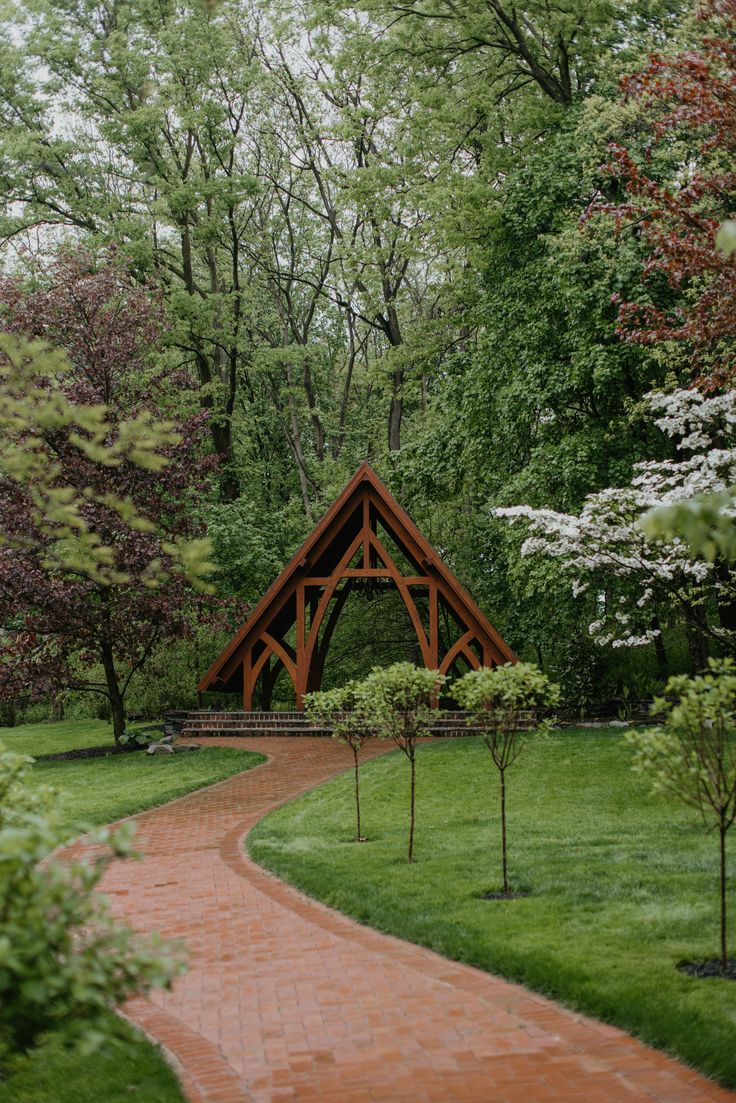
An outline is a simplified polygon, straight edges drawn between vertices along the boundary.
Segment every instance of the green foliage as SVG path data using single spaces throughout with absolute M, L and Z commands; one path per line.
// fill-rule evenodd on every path
M 664 715 L 664 724 L 629 733 L 627 737 L 636 750 L 634 765 L 637 772 L 649 775 L 656 790 L 673 792 L 707 818 L 712 812 L 722 810 L 731 824 L 736 814 L 736 744 L 732 738 L 736 731 L 736 665 L 732 659 L 710 659 L 706 673 L 693 677 L 681 675 L 670 678 L 663 696 L 653 701 L 652 712 L 654 716 Z
M 426 732 L 433 719 L 440 715 L 433 704 L 447 678 L 438 671 L 412 665 L 408 662 L 400 662 L 384 668 L 376 667 L 354 690 L 363 712 L 372 718 L 376 733 L 381 738 L 392 739 L 403 752 L 411 757 L 416 739 Z
M 103 585 L 122 584 L 130 579 L 114 565 L 114 550 L 105 546 L 83 515 L 83 508 L 95 502 L 115 511 L 131 529 L 145 533 L 154 528 L 150 520 L 141 514 L 130 500 L 111 493 L 96 494 L 90 489 L 79 495 L 71 484 L 59 484 L 61 464 L 49 459 L 48 434 L 64 433 L 81 455 L 105 467 L 117 467 L 123 458 L 147 470 L 159 470 L 167 463 L 159 450 L 180 440 L 167 421 L 155 421 L 145 412 L 128 421 L 116 422 L 114 437 L 106 408 L 101 405 L 79 405 L 69 400 L 56 382 L 69 370 L 65 355 L 40 341 L 31 341 L 8 334 L 0 334 L 0 466 L 5 476 L 29 494 L 32 513 L 30 519 L 47 540 L 43 553 L 51 566 L 81 574 Z M 184 543 L 168 549 L 180 569 L 198 584 L 212 570 L 208 562 L 211 546 L 198 541 L 191 545 Z M 13 537 L 0 532 L 0 540 L 13 541 Z
M 152 936 L 143 940 L 125 928 L 117 927 L 94 892 L 108 864 L 114 859 L 133 857 L 131 827 L 127 825 L 115 832 L 101 831 L 92 840 L 105 849 L 90 861 L 61 862 L 49 857 L 61 838 L 58 822 L 58 806 L 50 790 L 29 787 L 30 759 L 0 750 L 0 1007 L 0 1058 L 31 1049 L 46 1030 L 60 1027 L 92 1046 L 103 1036 L 107 1012 L 126 998 L 154 987 L 167 987 L 184 966 L 180 950 Z
M 559 702 L 559 690 L 538 667 L 530 663 L 519 662 L 515 664 L 508 663 L 494 668 L 483 667 L 469 672 L 452 684 L 452 695 L 474 720 L 481 723 L 488 728 L 489 733 L 497 731 L 502 732 L 515 728 L 525 714 L 542 707 L 553 707 Z
M 693 556 L 701 557 L 712 563 L 718 559 L 736 560 L 736 526 L 733 513 L 734 497 L 729 493 L 696 496 L 686 501 L 652 510 L 641 519 L 640 526 L 650 540 L 680 540 L 687 544 Z
M 0 55 L 0 240 L 12 265 L 42 242 L 72 233 L 95 249 L 113 243 L 138 279 L 155 278 L 170 321 L 162 358 L 196 375 L 220 469 L 221 502 L 199 504 L 220 570 L 214 580 L 221 595 L 258 599 L 361 459 L 370 459 L 518 653 L 541 664 L 579 705 L 597 702 L 629 675 L 621 653 L 580 649 L 581 665 L 566 652 L 566 642 L 595 617 L 591 595 L 573 597 L 557 564 L 519 563 L 519 538 L 489 518 L 491 507 L 519 502 L 574 512 L 589 492 L 627 482 L 634 463 L 663 447 L 641 413 L 641 395 L 683 372 L 683 359 L 666 345 L 646 348 L 618 339 L 613 295 L 644 302 L 657 277 L 643 282 L 641 236 L 599 220 L 580 221 L 592 200 L 618 201 L 618 186 L 601 167 L 616 142 L 643 156 L 652 132 L 635 102 L 619 96 L 619 78 L 660 44 L 692 42 L 696 25 L 680 0 L 511 5 L 424 0 L 398 10 L 384 0 L 362 0 L 357 8 L 334 0 L 208 3 L 191 0 L 153 10 L 145 0 L 130 0 L 122 15 L 104 0 L 101 33 L 85 5 L 37 0 L 32 19 L 12 0 L 0 17 L 6 41 Z M 376 638 L 372 663 L 418 658 L 405 644 L 402 614 L 389 606 L 375 635 L 350 599 L 338 628 L 325 686 L 357 676 L 367 634 Z M 677 178 L 691 151 L 675 142 L 654 145 L 652 169 L 660 179 Z M 204 545 L 182 555 L 182 566 L 203 582 Z M 681 625 L 674 625 L 676 654 L 685 636 Z
M 350 682 L 343 686 L 330 690 L 305 694 L 305 710 L 312 721 L 331 728 L 333 737 L 349 746 L 354 756 L 356 829 L 356 842 L 366 841 L 362 834 L 360 804 L 359 753 L 367 738 L 376 733 L 375 721 L 361 691 L 361 683 Z
M 720 844 L 721 936 L 720 956 L 723 970 L 727 970 L 726 859 L 725 846 L 726 834 L 736 820 L 736 663 L 731 659 L 710 659 L 706 673 L 695 677 L 677 676 L 668 680 L 664 696 L 655 700 L 652 707 L 653 716 L 664 715 L 664 721 L 661 726 L 628 733 L 626 737 L 635 750 L 634 770 L 650 778 L 655 791 L 668 793 L 699 812 L 706 827 L 718 829 Z
M 365 740 L 376 732 L 376 722 L 360 683 L 352 681 L 341 687 L 329 690 L 304 694 L 304 704 L 306 713 L 315 724 L 323 724 L 331 729 L 333 737 L 343 742 L 352 748 L 359 750 Z

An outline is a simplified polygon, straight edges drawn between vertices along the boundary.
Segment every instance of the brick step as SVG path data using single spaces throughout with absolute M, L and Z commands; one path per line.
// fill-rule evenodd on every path
M 330 736 L 333 730 L 323 725 L 313 725 L 303 712 L 265 712 L 197 710 L 189 713 L 183 725 L 181 733 L 184 737 L 204 738 L 220 736 L 243 737 L 274 736 Z M 444 713 L 432 723 L 430 731 L 433 736 L 440 737 L 462 736 L 483 730 L 478 726 L 467 724 L 465 712 L 455 710 Z

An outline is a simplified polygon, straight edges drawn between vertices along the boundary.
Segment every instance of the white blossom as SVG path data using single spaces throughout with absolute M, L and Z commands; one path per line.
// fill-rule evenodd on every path
M 643 514 L 656 507 L 686 501 L 697 495 L 720 493 L 736 485 L 736 392 L 709 397 L 696 391 L 682 390 L 670 394 L 654 393 L 647 396 L 658 427 L 674 441 L 678 455 L 676 460 L 656 460 L 637 463 L 630 486 L 604 489 L 587 497 L 578 516 L 523 505 L 493 510 L 496 516 L 528 525 L 529 534 L 522 545 L 521 556 L 542 555 L 557 559 L 573 576 L 573 595 L 584 593 L 593 575 L 617 578 L 639 590 L 628 613 L 619 611 L 590 623 L 588 632 L 602 645 L 628 647 L 648 645 L 659 633 L 651 624 L 653 606 L 665 599 L 673 603 L 697 600 L 699 586 L 714 582 L 714 567 L 703 559 L 695 559 L 682 541 L 648 540 L 637 523 Z M 634 628 L 631 613 L 641 622 Z

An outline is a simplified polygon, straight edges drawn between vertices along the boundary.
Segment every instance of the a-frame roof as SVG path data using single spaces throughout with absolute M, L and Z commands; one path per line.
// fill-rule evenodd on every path
M 399 504 L 368 463 L 363 462 L 342 492 L 334 501 L 307 538 L 255 607 L 248 618 L 201 680 L 198 689 L 202 691 L 222 688 L 221 673 L 242 646 L 269 626 L 275 606 L 283 605 L 283 595 L 297 585 L 300 579 L 315 572 L 314 565 L 317 560 L 325 573 L 330 573 L 330 563 L 325 571 L 326 551 L 333 543 L 340 544 L 342 532 L 368 489 L 375 507 L 395 532 L 401 533 L 421 554 L 421 570 L 442 581 L 472 621 L 492 644 L 495 662 L 516 662 L 516 656 L 414 523 L 410 516 Z

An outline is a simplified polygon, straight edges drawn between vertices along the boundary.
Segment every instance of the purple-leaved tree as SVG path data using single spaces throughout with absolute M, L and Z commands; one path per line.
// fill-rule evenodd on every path
M 107 437 L 94 449 L 74 423 L 46 424 L 33 438 L 34 465 L 0 475 L 0 699 L 46 694 L 63 685 L 101 693 L 109 699 L 115 741 L 119 743 L 125 727 L 124 696 L 131 678 L 161 642 L 185 632 L 194 619 L 193 606 L 207 605 L 208 542 L 201 539 L 200 501 L 208 491 L 215 461 L 207 452 L 206 414 L 198 409 L 190 379 L 160 352 L 166 318 L 155 288 L 139 285 L 114 253 L 99 264 L 90 254 L 63 252 L 32 284 L 17 278 L 0 279 L 1 323 L 7 333 L 46 341 L 66 353 L 54 375 L 44 375 L 42 356 L 32 385 L 37 395 L 58 393 L 78 412 L 82 427 L 87 412 L 103 406 Z M 20 451 L 28 447 L 28 432 L 20 428 L 12 445 Z M 90 555 L 78 555 L 74 540 L 81 529 Z M 63 511 L 66 501 L 79 503 L 72 526 Z M 55 509 L 38 510 L 39 485 Z M 94 666 L 102 669 L 99 679 L 77 674 Z M 51 475 L 39 477 L 38 458 Z

